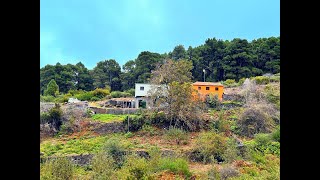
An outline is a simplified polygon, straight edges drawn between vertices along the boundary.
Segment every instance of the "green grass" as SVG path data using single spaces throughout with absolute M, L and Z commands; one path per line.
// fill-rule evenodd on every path
M 122 115 L 106 114 L 94 114 L 92 117 L 93 120 L 104 122 L 121 122 L 125 120 L 125 118 L 129 115 Z
M 99 136 L 87 138 L 83 138 L 70 140 L 66 142 L 59 139 L 43 141 L 40 145 L 40 151 L 44 153 L 43 157 L 55 155 L 56 156 L 72 154 L 77 154 L 94 153 L 98 152 L 108 139 L 112 137 L 116 136 L 120 137 L 123 142 L 128 146 L 126 147 L 131 147 L 132 145 L 131 143 L 127 141 L 123 134 L 111 134 L 109 135 Z

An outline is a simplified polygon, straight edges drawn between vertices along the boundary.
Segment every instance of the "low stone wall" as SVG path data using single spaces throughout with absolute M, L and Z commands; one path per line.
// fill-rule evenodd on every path
M 96 114 L 106 114 L 106 112 L 107 112 L 105 108 L 91 107 L 89 108 Z
M 93 154 L 83 154 L 79 155 L 70 155 L 59 157 L 52 156 L 50 157 L 40 157 L 40 163 L 43 163 L 47 161 L 48 160 L 59 158 L 66 157 L 71 160 L 74 164 L 82 166 L 89 165 L 91 162 L 92 157 L 93 159 Z
M 108 108 L 107 110 L 106 108 L 106 113 L 109 114 L 132 114 L 136 113 L 139 109 L 135 108 Z
M 136 113 L 139 109 L 135 108 L 102 108 L 94 107 L 90 107 L 91 110 L 96 114 L 113 114 L 117 115 L 124 114 L 132 114 Z
M 47 161 L 52 159 L 66 157 L 71 160 L 74 164 L 81 166 L 91 165 L 90 164 L 92 159 L 94 155 L 95 154 L 83 154 L 79 155 L 71 155 L 63 156 L 55 157 L 57 156 L 45 157 L 40 157 L 40 163 L 43 163 Z M 138 156 L 146 158 L 150 158 L 150 156 L 148 152 L 140 150 L 136 151 L 132 151 L 125 153 L 127 154 L 136 153 Z M 176 154 L 175 153 L 174 151 L 167 150 L 161 151 L 162 158 L 163 157 L 171 157 Z
M 91 130 L 101 135 L 113 133 L 125 132 L 125 127 L 123 123 L 121 122 L 114 122 L 112 123 L 92 123 L 91 126 L 92 124 Z

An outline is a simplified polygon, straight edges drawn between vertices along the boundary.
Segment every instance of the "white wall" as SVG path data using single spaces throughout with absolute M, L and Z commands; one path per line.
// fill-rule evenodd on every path
M 147 96 L 148 91 L 152 88 L 152 85 L 148 84 L 136 83 L 135 86 L 135 97 L 139 96 L 143 96 L 143 97 Z M 141 92 L 140 87 L 144 87 L 144 90 L 142 91 Z

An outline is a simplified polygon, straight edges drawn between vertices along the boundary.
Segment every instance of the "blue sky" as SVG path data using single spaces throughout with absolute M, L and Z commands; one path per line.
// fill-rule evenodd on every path
M 89 69 L 95 67 L 97 62 L 108 59 L 115 59 L 121 66 L 129 60 L 134 60 L 141 51 L 148 51 L 162 53 L 172 51 L 175 46 L 181 44 L 187 49 L 189 45 L 193 47 L 203 44 L 206 39 L 216 37 L 217 39 L 230 40 L 234 38 L 244 38 L 250 40 L 256 39 L 261 37 L 280 36 L 280 0 L 182 0 L 63 0 L 40 0 L 40 68 L 48 64 L 54 65 L 58 62 L 65 64 L 69 63 L 74 64 L 80 61 Z

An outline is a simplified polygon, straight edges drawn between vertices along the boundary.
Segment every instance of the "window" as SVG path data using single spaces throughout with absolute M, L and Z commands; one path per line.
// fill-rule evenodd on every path
M 218 91 L 220 89 L 217 87 L 215 87 L 215 91 Z
M 140 88 L 141 91 L 144 91 L 144 87 L 142 85 Z
M 210 87 L 206 87 L 206 90 L 210 90 Z
M 198 90 L 201 90 L 201 87 L 198 87 Z

